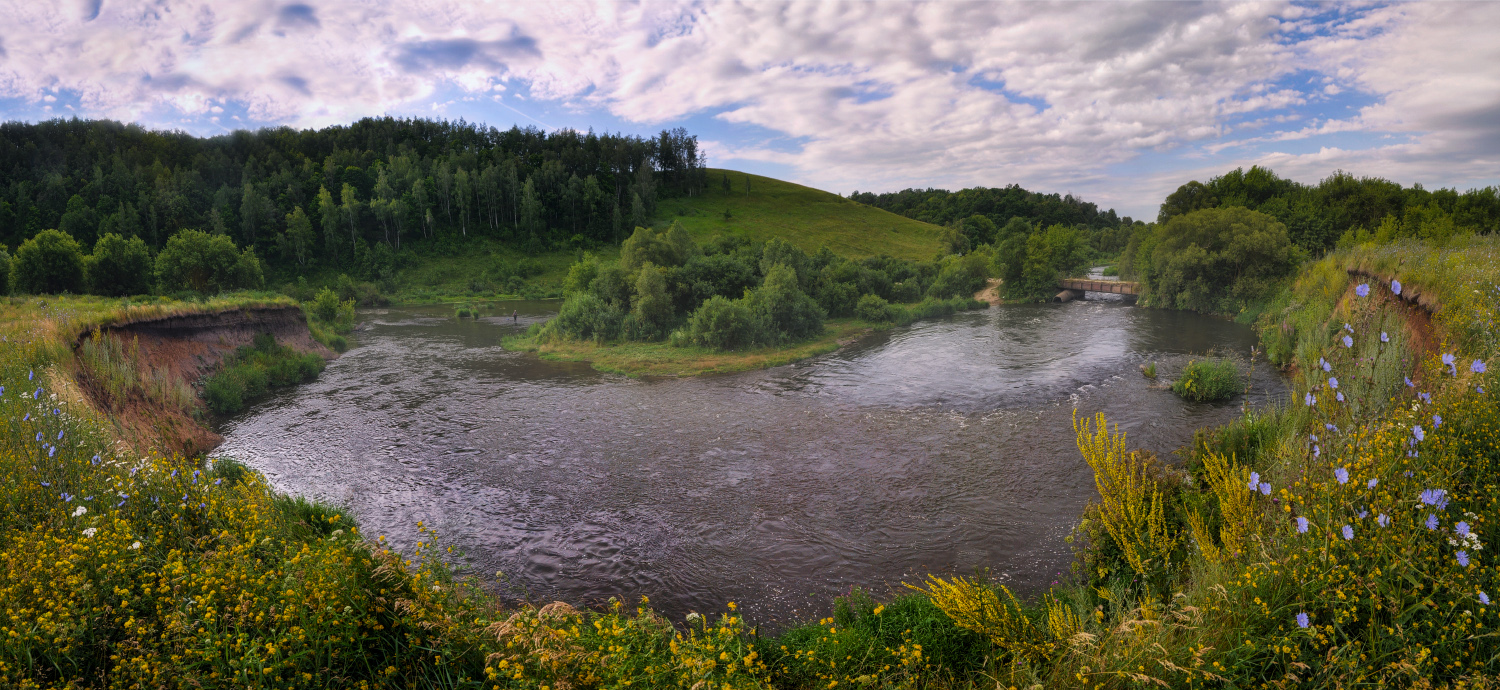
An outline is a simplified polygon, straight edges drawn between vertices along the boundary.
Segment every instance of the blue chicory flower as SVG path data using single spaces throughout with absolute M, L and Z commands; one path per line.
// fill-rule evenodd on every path
M 1311 393 L 1307 393 L 1304 400 L 1306 406 L 1312 406 L 1316 404 L 1316 399 Z
M 1341 467 L 1334 470 L 1335 477 L 1339 484 L 1346 484 L 1349 478 L 1349 474 L 1346 468 Z
M 1455 525 L 1455 532 L 1462 537 L 1468 537 L 1470 533 L 1470 527 L 1467 522 L 1461 521 Z
M 1382 331 L 1380 335 L 1380 341 L 1383 343 L 1389 343 L 1389 338 L 1386 332 Z
M 1364 283 L 1356 286 L 1355 291 L 1356 295 L 1360 297 L 1364 297 L 1368 296 L 1369 292 L 1369 287 L 1368 283 Z
M 1259 485 L 1259 490 L 1261 494 L 1266 496 L 1270 495 L 1272 488 L 1270 484 L 1262 481 Z
M 1352 347 L 1352 338 L 1346 334 L 1342 339 L 1342 341 L 1345 347 L 1348 348 Z
M 1320 367 L 1326 372 L 1331 372 L 1331 364 L 1324 359 L 1320 357 Z
M 1405 383 L 1407 387 L 1415 387 L 1414 383 L 1408 376 L 1404 377 Z
M 1391 282 L 1391 288 L 1392 292 L 1396 295 L 1400 295 L 1402 291 L 1402 286 L 1399 280 L 1394 280 L 1394 278 Z
M 1298 533 L 1306 533 L 1308 529 L 1309 523 L 1308 519 L 1305 517 L 1298 517 L 1296 520 Z
M 1490 605 L 1490 600 L 1486 593 L 1480 590 L 1478 597 L 1481 603 L 1485 605 Z
M 1433 417 L 1434 424 L 1433 422 L 1434 429 L 1438 428 L 1442 423 L 1442 418 L 1439 414 L 1434 414 Z
M 1428 518 L 1424 522 L 1425 526 L 1430 530 L 1436 530 L 1439 522 L 1435 514 L 1429 514 Z
M 1381 527 L 1385 527 L 1389 524 L 1389 520 L 1388 516 L 1384 514 L 1380 514 L 1377 518 L 1377 522 Z
M 1260 480 L 1260 475 L 1256 472 L 1252 472 L 1249 479 L 1247 486 L 1251 491 L 1255 490 Z
M 1368 514 L 1367 510 L 1362 509 L 1357 513 L 1358 519 L 1364 519 Z
M 1338 392 L 1336 395 L 1336 400 L 1339 402 L 1344 402 L 1345 400 L 1344 394 L 1342 392 Z
M 1421 426 L 1413 426 L 1413 436 L 1417 442 L 1423 441 L 1425 438 L 1425 433 Z
M 1331 389 L 1338 389 L 1338 381 L 1336 377 L 1330 377 L 1328 380 L 1328 384 Z
M 1455 557 L 1460 566 L 1468 567 L 1469 563 L 1469 557 L 1465 551 L 1458 551 L 1455 555 Z
M 1418 393 L 1418 397 L 1427 403 L 1431 404 L 1431 397 L 1430 393 L 1422 392 Z
M 1350 324 L 1346 322 L 1344 325 L 1344 330 L 1348 331 L 1348 332 L 1353 334 L 1354 330 Z
M 1419 499 L 1423 504 L 1434 506 L 1439 510 L 1443 510 L 1449 502 L 1446 496 L 1446 490 L 1440 489 L 1427 489 L 1420 494 Z
M 1320 446 L 1315 444 L 1313 447 L 1313 454 L 1314 458 L 1320 457 Z
M 1354 536 L 1354 532 L 1352 526 L 1346 525 L 1340 530 L 1345 540 L 1352 540 Z
M 1475 359 L 1471 365 L 1471 371 L 1474 373 L 1486 373 L 1486 364 L 1481 360 Z M 0 389 L 1 393 L 4 389 Z
M 1378 478 L 1371 478 L 1367 484 L 1368 489 L 1373 489 L 1377 487 L 1378 483 Z
M 1304 612 L 1297 613 L 1296 620 L 1299 627 L 1305 629 L 1310 626 L 1310 622 L 1308 614 Z

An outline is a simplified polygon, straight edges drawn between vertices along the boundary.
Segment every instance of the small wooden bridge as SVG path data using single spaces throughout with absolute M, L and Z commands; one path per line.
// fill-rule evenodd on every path
M 1083 299 L 1086 292 L 1096 292 L 1136 296 L 1140 293 L 1139 283 L 1135 282 L 1107 280 L 1077 279 L 1061 279 L 1058 286 L 1061 291 L 1054 298 L 1053 302 L 1066 302 L 1076 299 Z

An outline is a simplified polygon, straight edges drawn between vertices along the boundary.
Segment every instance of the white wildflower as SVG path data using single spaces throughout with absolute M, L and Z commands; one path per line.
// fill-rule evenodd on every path
M 76 508 L 76 510 L 72 513 L 72 517 L 79 517 L 87 513 L 87 508 L 81 505 Z
M 136 550 L 140 549 L 142 545 L 140 541 L 135 541 L 129 548 L 132 550 Z
M 83 536 L 90 538 L 96 533 L 97 529 L 91 527 L 83 530 Z

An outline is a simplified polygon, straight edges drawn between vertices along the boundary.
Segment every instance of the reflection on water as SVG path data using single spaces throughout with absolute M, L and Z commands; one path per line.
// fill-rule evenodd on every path
M 1063 541 L 1094 492 L 1091 476 L 1072 443 L 1071 415 L 1103 411 L 1131 435 L 1132 444 L 1167 453 L 1187 442 L 1196 427 L 1223 423 L 1238 413 L 1238 403 L 1192 406 L 1149 384 L 1137 367 L 1153 360 L 1166 380 L 1194 355 L 1213 350 L 1245 359 L 1255 339 L 1248 328 L 1220 320 L 1093 300 L 1060 305 L 1004 306 L 892 330 L 825 357 L 767 371 L 689 379 L 634 380 L 501 349 L 499 338 L 549 316 L 557 303 L 500 303 L 494 316 L 457 322 L 445 307 L 395 308 L 361 312 L 369 326 L 318 380 L 259 405 L 226 424 L 223 452 L 266 472 L 278 489 L 345 503 L 357 514 L 366 532 L 409 548 L 421 519 L 463 550 L 476 573 L 504 572 L 512 586 L 538 599 L 596 603 L 611 596 L 646 596 L 674 617 L 742 601 L 752 619 L 767 623 L 825 613 L 833 597 L 858 584 L 881 592 L 929 572 L 988 568 L 1028 593 L 1045 586 L 1069 564 L 1070 548 Z M 1285 388 L 1263 363 L 1256 371 L 1250 400 L 1258 406 Z

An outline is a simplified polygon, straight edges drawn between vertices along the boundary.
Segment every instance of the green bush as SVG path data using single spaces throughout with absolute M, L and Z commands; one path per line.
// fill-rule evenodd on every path
M 1267 299 L 1296 268 L 1302 259 L 1301 251 L 1293 245 L 1285 226 L 1270 216 L 1241 207 L 1201 209 L 1176 216 L 1157 228 L 1155 235 L 1139 244 L 1132 262 L 1145 289 L 1142 303 L 1154 306 L 1210 312 L 1234 313 L 1250 303 Z
M 689 318 L 684 330 L 688 341 L 695 345 L 718 350 L 730 350 L 753 346 L 760 335 L 761 327 L 745 300 L 730 300 L 721 296 L 714 296 L 705 301 Z
M 764 331 L 755 340 L 771 344 L 797 341 L 822 333 L 824 314 L 816 302 L 799 289 L 796 275 L 792 267 L 779 263 L 769 271 L 763 284 L 748 296 L 748 306 L 752 311 L 756 321 Z
M 6 295 L 10 293 L 11 263 L 11 258 L 4 244 L 0 244 L 0 295 Z
M 1233 362 L 1226 360 L 1191 360 L 1180 375 L 1172 384 L 1172 391 L 1184 399 L 1195 402 L 1212 402 L 1226 400 L 1232 397 L 1240 391 L 1242 384 L 1238 370 Z
M 861 297 L 855 309 L 855 315 L 864 320 L 875 323 L 893 320 L 888 301 L 876 295 L 868 294 Z
M 560 307 L 558 315 L 547 325 L 558 334 L 575 339 L 590 339 L 601 342 L 617 339 L 621 334 L 625 313 L 613 304 L 603 300 L 593 293 L 578 293 L 567 298 Z
M 91 291 L 96 294 L 108 296 L 117 296 L 147 294 L 151 291 L 152 260 L 146 243 L 139 237 L 126 238 L 114 233 L 105 233 L 95 244 L 93 254 L 88 261 L 87 276 Z
M 945 261 L 936 279 L 926 293 L 930 297 L 941 299 L 958 296 L 969 297 L 984 287 L 989 272 L 983 255 L 976 252 L 960 257 L 955 257 Z
M 85 285 L 84 258 L 80 245 L 70 236 L 58 230 L 44 230 L 20 245 L 13 260 L 14 269 L 12 278 L 17 292 L 39 294 L 83 293 Z
M 168 293 L 189 290 L 205 295 L 240 289 L 258 289 L 264 282 L 259 260 L 251 247 L 239 252 L 229 237 L 188 229 L 181 231 L 169 238 L 156 260 L 156 275 L 163 291 Z

